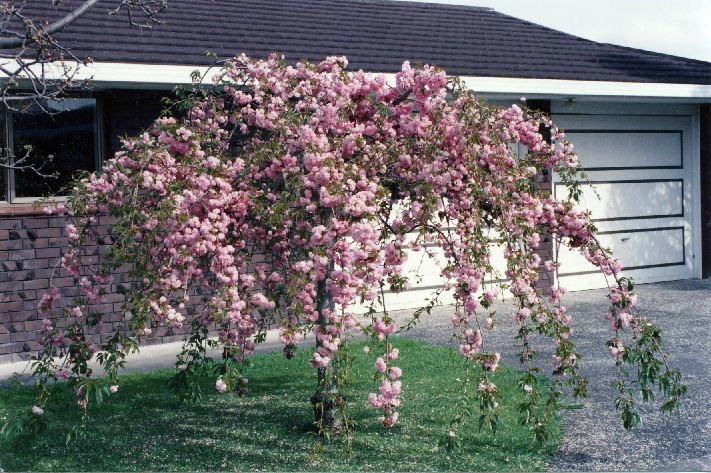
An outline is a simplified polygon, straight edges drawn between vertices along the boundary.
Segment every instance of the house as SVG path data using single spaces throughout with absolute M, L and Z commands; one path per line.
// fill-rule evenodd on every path
M 17 154 L 29 143 L 42 155 L 52 154 L 59 179 L 51 181 L 18 171 L 6 170 L 0 180 L 0 363 L 23 358 L 37 346 L 36 302 L 47 287 L 50 268 L 66 242 L 61 218 L 39 214 L 30 204 L 39 195 L 58 191 L 78 170 L 101 170 L 102 159 L 118 149 L 120 135 L 137 133 L 158 116 L 162 108 L 161 100 L 177 83 L 190 83 L 190 72 L 210 65 L 206 50 L 228 58 L 241 51 L 258 58 L 276 50 L 291 60 L 306 59 L 317 61 L 328 55 L 348 55 L 350 68 L 393 75 L 405 60 L 439 65 L 449 73 L 461 76 L 470 88 L 499 103 L 511 103 L 525 96 L 529 104 L 550 113 L 576 146 L 589 177 L 584 198 L 591 209 L 603 243 L 612 248 L 624 266 L 624 272 L 640 283 L 711 276 L 711 63 L 585 40 L 484 8 L 383 0 L 170 0 L 170 8 L 150 31 L 131 30 L 125 18 L 105 14 L 115 1 L 101 0 L 94 8 L 56 36 L 79 57 L 91 57 L 95 62 L 80 72 L 94 81 L 92 92 L 61 102 L 62 112 L 51 117 L 42 113 L 14 114 L 6 110 L 2 120 L 4 144 Z M 561 284 L 574 290 L 601 287 L 605 283 L 582 258 L 561 251 Z M 396 307 L 407 307 L 420 302 L 440 281 L 427 273 L 415 288 L 397 297 Z M 67 0 L 56 8 L 39 1 L 26 5 L 26 14 L 51 20 L 82 2 Z M 182 336 L 167 329 L 156 332 L 155 342 L 178 340 Z M 111 294 L 100 310 L 110 313 L 118 308 L 119 294 Z M 75 288 L 70 277 L 57 280 L 69 296 Z M 552 191 L 559 188 L 553 175 Z M 550 242 L 542 251 L 553 252 Z

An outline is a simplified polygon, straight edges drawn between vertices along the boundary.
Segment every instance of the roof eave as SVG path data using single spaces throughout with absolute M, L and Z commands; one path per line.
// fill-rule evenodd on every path
M 671 83 L 627 82 L 496 77 L 484 77 L 462 76 L 461 78 L 468 88 L 484 96 L 565 99 L 573 98 L 582 99 L 599 99 L 603 98 L 627 100 L 664 100 L 672 102 L 711 102 L 711 85 Z M 99 88 L 171 89 L 176 85 L 192 84 L 191 75 L 195 70 L 204 76 L 204 83 L 211 83 L 211 79 L 219 73 L 219 68 L 201 66 L 132 63 L 96 62 L 80 67 L 75 76 L 76 80 L 89 79 Z M 394 81 L 395 74 L 384 73 L 388 81 Z M 52 69 L 46 69 L 48 76 L 52 77 Z M 57 71 L 66 71 L 58 66 Z

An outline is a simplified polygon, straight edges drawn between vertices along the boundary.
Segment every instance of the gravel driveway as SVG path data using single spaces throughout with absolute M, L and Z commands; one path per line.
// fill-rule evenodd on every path
M 574 338 L 582 356 L 583 372 L 591 381 L 585 410 L 563 411 L 565 434 L 560 450 L 550 465 L 550 470 L 632 470 L 711 471 L 711 405 L 708 394 L 711 383 L 711 280 L 688 280 L 638 286 L 640 309 L 661 326 L 674 365 L 682 369 L 688 388 L 688 396 L 679 414 L 672 416 L 662 414 L 654 407 L 644 408 L 643 424 L 630 432 L 623 429 L 619 415 L 613 405 L 615 391 L 608 385 L 615 371 L 604 343 L 609 337 L 609 327 L 600 315 L 607 309 L 605 291 L 597 290 L 570 293 L 565 296 L 569 311 L 574 317 Z M 451 307 L 440 307 L 404 336 L 439 344 L 449 344 Z M 508 318 L 511 310 L 500 303 L 499 322 L 494 341 L 504 360 L 515 367 L 518 363 L 517 351 L 513 345 L 513 325 Z M 551 351 L 540 351 L 539 359 L 549 361 Z M 398 319 L 404 319 L 407 314 L 398 313 Z

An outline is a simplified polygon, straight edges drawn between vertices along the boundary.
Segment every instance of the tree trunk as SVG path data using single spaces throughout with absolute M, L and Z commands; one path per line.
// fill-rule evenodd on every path
M 338 391 L 334 378 L 336 374 L 333 368 L 326 367 L 317 369 L 317 388 L 310 400 L 314 407 L 315 421 L 320 431 L 325 430 L 336 431 L 343 430 L 345 426 L 343 411 L 345 401 Z M 317 308 L 319 315 L 317 323 L 324 333 L 328 320 L 323 313 L 324 309 L 334 310 L 335 306 L 330 293 L 327 289 L 325 280 L 319 282 L 317 288 Z M 321 343 L 317 338 L 316 349 Z

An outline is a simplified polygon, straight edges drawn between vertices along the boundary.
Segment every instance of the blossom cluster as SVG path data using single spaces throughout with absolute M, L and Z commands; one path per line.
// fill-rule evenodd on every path
M 402 391 L 402 384 L 399 379 L 402 375 L 403 371 L 400 367 L 394 366 L 393 361 L 398 359 L 399 355 L 399 348 L 392 348 L 386 343 L 387 352 L 382 356 L 377 358 L 374 364 L 374 368 L 376 372 L 381 374 L 381 379 L 378 393 L 369 393 L 368 400 L 372 407 L 382 410 L 383 415 L 379 417 L 380 423 L 386 427 L 392 427 L 397 421 L 399 417 L 399 413 L 396 409 L 400 404 L 399 396 Z M 377 333 L 382 335 L 382 330 Z

